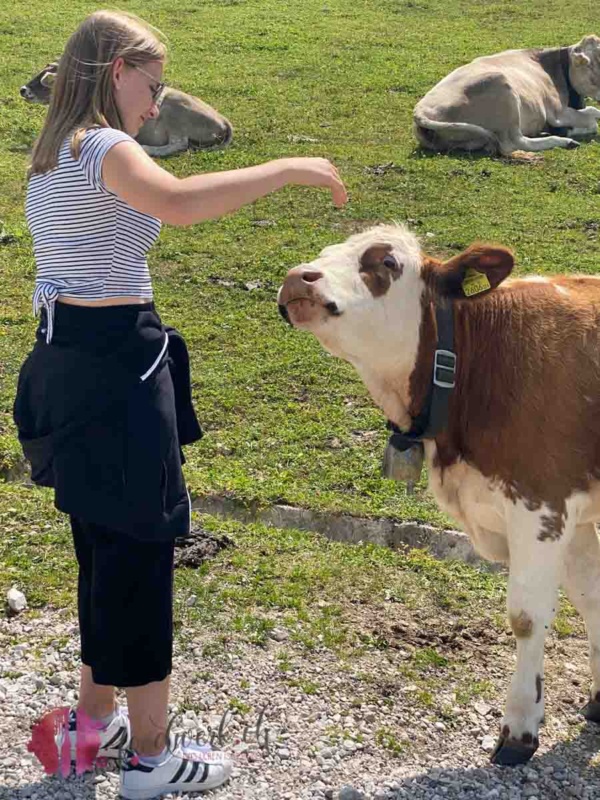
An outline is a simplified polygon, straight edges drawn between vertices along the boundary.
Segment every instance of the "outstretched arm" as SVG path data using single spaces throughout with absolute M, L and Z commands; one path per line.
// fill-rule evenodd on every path
M 169 224 L 186 225 L 220 217 L 290 184 L 321 187 L 331 190 L 334 205 L 341 206 L 347 201 L 346 190 L 336 169 L 326 158 L 289 158 L 274 160 L 252 167 L 220 172 L 202 174 L 180 179 L 160 167 L 135 142 L 118 142 L 105 156 L 102 168 L 103 181 L 107 188 L 137 210 L 157 217 Z

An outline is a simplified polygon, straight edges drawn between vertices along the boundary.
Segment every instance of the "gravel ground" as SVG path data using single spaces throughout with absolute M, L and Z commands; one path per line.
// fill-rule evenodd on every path
M 173 712 L 177 714 L 176 730 L 208 739 L 228 707 L 235 710 L 223 734 L 224 748 L 234 754 L 237 768 L 229 785 L 211 794 L 218 800 L 287 800 L 309 798 L 330 800 L 481 798 L 545 800 L 568 798 L 600 798 L 600 769 L 594 765 L 600 748 L 600 728 L 583 722 L 576 711 L 583 702 L 587 683 L 586 646 L 581 631 L 564 639 L 550 638 L 547 659 L 547 719 L 538 756 L 527 766 L 508 770 L 490 766 L 487 759 L 498 728 L 508 671 L 512 668 L 514 642 L 508 633 L 496 636 L 474 626 L 456 637 L 445 635 L 473 679 L 489 679 L 494 699 L 475 698 L 459 707 L 451 684 L 442 676 L 433 680 L 437 698 L 448 710 L 442 717 L 428 705 L 415 701 L 415 687 L 398 673 L 413 640 L 424 636 L 417 614 L 412 625 L 397 632 L 402 644 L 383 653 L 371 652 L 345 662 L 326 649 L 307 655 L 288 641 L 286 631 L 277 627 L 266 647 L 230 643 L 227 650 L 208 655 L 206 645 L 214 641 L 214 633 L 198 637 L 184 652 L 177 652 L 173 684 Z M 60 778 L 46 775 L 27 749 L 31 724 L 47 710 L 76 700 L 78 645 L 76 620 L 66 612 L 48 610 L 0 620 L 0 800 L 93 800 L 111 800 L 118 797 L 118 775 L 114 766 L 83 777 Z M 254 727 L 262 707 L 266 709 L 257 743 Z M 268 729 L 269 747 L 266 751 L 264 729 Z

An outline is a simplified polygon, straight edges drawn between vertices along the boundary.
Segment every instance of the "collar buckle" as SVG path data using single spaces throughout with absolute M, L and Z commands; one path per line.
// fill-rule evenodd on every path
M 445 389 L 453 389 L 455 385 L 456 359 L 456 354 L 451 351 L 438 348 L 435 352 L 433 374 L 433 384 L 438 387 Z

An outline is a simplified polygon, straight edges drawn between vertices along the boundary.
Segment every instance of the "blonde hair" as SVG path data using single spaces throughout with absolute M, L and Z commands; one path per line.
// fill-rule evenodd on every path
M 101 10 L 90 14 L 69 38 L 59 62 L 46 118 L 41 132 L 34 145 L 28 175 L 45 172 L 57 166 L 59 149 L 67 135 L 72 131 L 71 150 L 74 157 L 78 159 L 82 137 L 90 127 L 110 127 L 123 130 L 123 124 L 114 97 L 112 78 L 112 65 L 119 56 L 130 66 L 141 66 L 155 60 L 166 61 L 166 47 L 161 38 L 161 32 L 134 15 L 125 12 Z

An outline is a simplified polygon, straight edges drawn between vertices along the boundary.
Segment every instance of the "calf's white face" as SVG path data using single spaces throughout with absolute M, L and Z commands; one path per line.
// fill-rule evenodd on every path
M 380 226 L 350 237 L 346 242 L 325 248 L 315 261 L 291 269 L 280 290 L 278 300 L 281 312 L 296 327 L 312 332 L 326 349 L 360 368 L 376 368 L 384 370 L 388 364 L 398 366 L 399 360 L 413 360 L 417 348 L 421 313 L 420 301 L 425 285 L 421 277 L 421 252 L 417 238 L 402 226 Z
M 583 96 L 591 97 L 600 101 L 600 38 L 594 35 L 590 35 L 583 38 L 572 50 L 570 61 L 570 77 L 574 85 Z
M 465 297 L 463 287 L 466 279 L 471 280 L 473 272 L 486 282 L 484 287 L 476 289 L 478 293 L 497 287 L 512 270 L 513 258 L 511 252 L 500 246 L 476 243 L 444 263 L 421 252 L 418 239 L 404 227 L 397 225 L 376 227 L 351 237 L 345 243 L 325 248 L 316 260 L 290 269 L 278 295 L 279 311 L 293 326 L 313 333 L 329 352 L 349 362 L 356 368 L 372 397 L 389 419 L 402 427 L 410 427 L 409 406 L 411 402 L 410 378 L 418 358 L 423 323 L 426 312 L 431 323 L 433 300 L 444 302 Z

